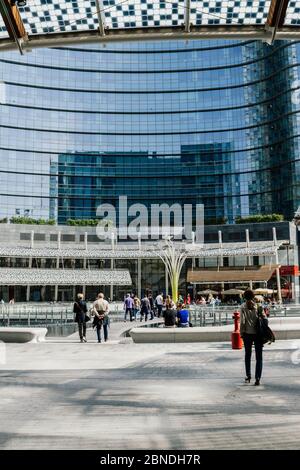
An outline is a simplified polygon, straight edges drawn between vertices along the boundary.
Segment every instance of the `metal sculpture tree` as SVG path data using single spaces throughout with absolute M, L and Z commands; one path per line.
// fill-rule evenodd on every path
M 184 243 L 176 244 L 171 237 L 167 237 L 158 247 L 158 254 L 165 266 L 170 280 L 172 294 L 172 298 L 174 302 L 178 302 L 178 296 L 179 280 L 181 271 L 184 263 L 188 255 L 188 251 Z

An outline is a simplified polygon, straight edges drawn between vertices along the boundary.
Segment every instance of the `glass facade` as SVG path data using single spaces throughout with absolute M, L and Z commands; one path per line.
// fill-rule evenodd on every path
M 257 41 L 174 41 L 167 42 L 74 46 L 66 48 L 36 50 L 23 56 L 13 52 L 0 54 L 0 218 L 21 215 L 56 219 L 62 224 L 69 218 L 94 218 L 99 203 L 115 203 L 119 195 L 128 195 L 128 203 L 204 203 L 206 220 L 212 223 L 226 218 L 231 224 L 238 215 L 279 212 L 291 219 L 300 202 L 299 171 L 299 87 L 300 47 L 298 43 L 276 42 L 272 47 Z

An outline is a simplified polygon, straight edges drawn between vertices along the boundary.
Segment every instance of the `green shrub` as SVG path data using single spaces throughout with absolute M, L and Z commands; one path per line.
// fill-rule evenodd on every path
M 53 219 L 48 219 L 50 220 L 44 219 L 36 219 L 28 217 L 22 216 L 13 216 L 15 217 L 11 217 L 10 222 L 13 224 L 19 224 L 38 225 L 55 225 L 56 221 Z
M 7 217 L 5 218 L 0 219 L 0 223 L 7 223 L 8 222 L 8 218 Z
M 113 226 L 113 221 L 109 220 L 109 221 L 105 219 L 106 220 L 92 219 L 68 219 L 67 221 L 67 225 L 72 226 L 97 226 L 98 224 L 103 225 L 107 225 L 111 227 Z
M 265 215 L 252 215 L 244 217 L 237 217 L 235 220 L 236 224 L 250 223 L 271 222 L 275 222 L 283 221 L 285 217 L 281 214 L 267 214 Z

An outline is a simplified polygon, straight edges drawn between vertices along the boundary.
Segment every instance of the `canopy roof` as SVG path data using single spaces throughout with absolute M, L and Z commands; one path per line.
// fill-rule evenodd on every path
M 9 49 L 17 46 L 21 50 L 36 47 L 48 47 L 72 43 L 97 41 L 101 42 L 133 40 L 213 38 L 242 39 L 261 39 L 271 42 L 275 39 L 292 39 L 300 36 L 300 22 L 299 13 L 300 1 L 276 0 L 176 0 L 27 0 L 27 6 L 17 7 L 18 0 L 0 0 L 0 11 L 4 19 L 0 23 L 0 49 Z
M 130 286 L 132 282 L 130 274 L 128 270 L 96 270 L 78 269 L 74 270 L 70 269 L 38 269 L 0 268 L 0 285 L 99 285 L 115 285 Z
M 274 271 L 280 265 L 264 265 L 257 268 L 251 267 L 246 267 L 243 269 L 230 269 L 219 268 L 219 270 L 213 270 L 209 269 L 201 270 L 189 270 L 187 276 L 187 281 L 194 284 L 203 283 L 234 283 L 251 282 L 249 281 L 259 282 L 268 281 L 271 277 Z
M 50 248 L 44 247 L 39 248 L 0 246 L 0 257 L 43 258 L 85 259 L 136 259 L 159 258 L 158 249 L 156 245 L 144 243 L 139 250 L 135 247 L 117 247 L 113 250 L 110 248 L 102 248 L 99 242 L 99 248 L 83 248 L 82 246 L 77 248 Z M 278 241 L 277 246 L 272 242 L 251 242 L 247 248 L 244 243 L 224 244 L 222 248 L 212 247 L 208 245 L 186 244 L 184 246 L 188 253 L 189 258 L 197 257 L 201 258 L 222 256 L 225 257 L 248 256 L 274 256 L 282 241 Z M 178 250 L 182 247 L 179 243 Z

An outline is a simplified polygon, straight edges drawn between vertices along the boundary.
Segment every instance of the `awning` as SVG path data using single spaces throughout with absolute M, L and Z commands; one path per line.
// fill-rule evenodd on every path
M 110 270 L 66 269 L 32 269 L 0 268 L 0 285 L 35 285 L 39 286 L 50 285 L 119 285 L 128 286 L 132 285 L 132 282 L 130 274 L 128 270 Z
M 187 282 L 198 284 L 199 283 L 228 283 L 232 282 L 239 283 L 254 281 L 255 282 L 259 282 L 268 281 L 271 277 L 274 271 L 280 265 L 264 265 L 256 268 L 252 266 L 241 269 L 235 269 L 221 268 L 218 270 L 204 269 L 206 270 L 189 270 L 187 276 Z

